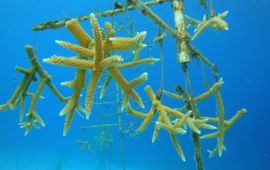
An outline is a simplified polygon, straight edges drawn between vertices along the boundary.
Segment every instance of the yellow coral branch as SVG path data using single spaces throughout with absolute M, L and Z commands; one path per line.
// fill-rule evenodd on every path
M 81 69 L 93 69 L 94 65 L 94 62 L 85 60 L 84 59 L 80 59 L 68 58 L 56 56 L 51 56 L 53 57 L 43 59 L 43 62 L 54 64 L 65 66 L 78 68 Z
M 177 140 L 176 135 L 170 134 L 170 137 L 173 144 L 178 154 L 181 159 L 181 160 L 185 162 L 186 161 L 185 156 L 183 152 L 182 148 Z
M 89 36 L 87 32 L 83 29 L 77 20 L 73 19 L 66 22 L 66 27 L 74 36 L 79 42 L 80 45 L 84 47 L 92 46 L 94 43 L 93 39 Z
M 86 119 L 89 119 L 90 117 L 93 101 L 95 91 L 97 84 L 98 81 L 101 75 L 101 71 L 94 71 L 88 86 L 87 93 L 86 92 L 85 107 Z
M 59 45 L 68 49 L 87 58 L 93 58 L 95 54 L 94 51 L 87 48 L 85 48 L 81 46 L 76 45 L 68 42 L 57 40 L 54 41 Z

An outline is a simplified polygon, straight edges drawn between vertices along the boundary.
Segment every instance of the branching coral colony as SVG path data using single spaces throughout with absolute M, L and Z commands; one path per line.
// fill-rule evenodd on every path
M 217 138 L 217 145 L 213 150 L 209 150 L 210 156 L 219 155 L 220 157 L 225 149 L 224 142 L 224 136 L 233 124 L 247 112 L 246 108 L 240 109 L 230 120 L 225 120 L 225 112 L 220 89 L 223 84 L 223 82 L 218 73 L 217 66 L 212 63 L 197 50 L 190 42 L 199 36 L 206 28 L 213 28 L 217 31 L 228 30 L 228 25 L 224 18 L 228 13 L 227 11 L 220 14 L 216 15 L 213 9 L 212 2 L 210 2 L 210 16 L 204 15 L 202 22 L 184 14 L 184 0 L 154 0 L 146 2 L 142 2 L 139 0 L 128 0 L 123 4 L 115 1 L 115 9 L 95 14 L 85 15 L 71 19 L 66 19 L 62 21 L 48 21 L 44 23 L 33 27 L 34 31 L 60 28 L 65 25 L 66 27 L 78 41 L 79 45 L 63 41 L 56 40 L 57 44 L 76 53 L 76 56 L 67 58 L 68 57 L 53 56 L 49 58 L 43 59 L 44 62 L 77 69 L 74 79 L 61 84 L 74 89 L 71 97 L 67 98 L 63 97 L 51 82 L 51 78 L 48 74 L 37 61 L 35 53 L 30 45 L 25 47 L 32 65 L 28 70 L 18 67 L 15 70 L 24 74 L 24 78 L 17 88 L 13 95 L 7 103 L 0 106 L 0 111 L 15 107 L 20 103 L 21 108 L 20 115 L 20 119 L 22 122 L 24 111 L 24 102 L 27 95 L 31 96 L 32 100 L 29 111 L 26 115 L 28 119 L 26 122 L 19 123 L 21 127 L 26 129 L 26 135 L 32 127 L 38 127 L 34 122 L 38 123 L 42 126 L 46 125 L 34 109 L 43 88 L 47 84 L 58 97 L 60 101 L 67 102 L 66 106 L 60 111 L 60 115 L 66 115 L 63 134 L 66 135 L 69 129 L 76 109 L 85 112 L 86 118 L 89 119 L 91 114 L 95 92 L 99 80 L 103 72 L 107 71 L 109 74 L 103 86 L 100 95 L 100 99 L 104 96 L 107 86 L 113 78 L 121 88 L 123 96 L 122 111 L 126 109 L 129 114 L 142 119 L 142 122 L 137 131 L 142 132 L 148 127 L 151 122 L 155 122 L 152 139 L 153 144 L 158 136 L 160 129 L 165 129 L 169 134 L 172 143 L 181 160 L 186 161 L 184 152 L 177 138 L 178 134 L 186 134 L 186 127 L 191 129 L 192 137 L 195 150 L 195 157 L 197 169 L 203 170 L 203 163 L 201 152 L 200 139 Z M 138 33 L 134 37 L 124 38 L 115 36 L 115 31 L 111 23 L 105 22 L 106 31 L 101 28 L 97 20 L 96 16 L 104 17 L 117 15 L 135 9 L 141 10 L 143 14 L 155 22 L 164 32 L 160 31 L 155 40 L 162 48 L 162 42 L 168 32 L 175 40 L 177 48 L 177 59 L 183 71 L 185 80 L 185 90 L 178 85 L 175 86 L 176 93 L 171 92 L 164 90 L 163 84 L 156 95 L 151 86 L 147 84 L 145 91 L 152 105 L 147 113 L 135 110 L 131 107 L 130 99 L 133 99 L 140 107 L 145 108 L 140 95 L 133 89 L 147 80 L 149 74 L 145 73 L 130 81 L 125 78 L 120 71 L 123 68 L 128 68 L 145 64 L 152 64 L 160 60 L 155 58 L 148 58 L 140 59 L 140 50 L 146 46 L 142 42 L 146 35 L 145 31 Z M 189 77 L 188 66 L 192 59 L 197 59 L 208 67 L 213 70 L 213 74 L 215 81 L 211 87 L 206 80 L 207 87 L 207 91 L 194 97 Z M 175 25 L 176 29 L 172 28 L 148 7 L 150 6 L 165 3 L 172 3 Z M 216 99 L 217 111 L 216 117 L 204 116 L 200 114 L 197 104 L 211 95 L 215 95 Z M 184 105 L 180 108 L 176 109 L 168 107 L 165 102 L 161 98 L 162 95 L 166 95 L 176 100 L 180 100 L 184 101 Z M 134 55 L 133 60 L 123 64 L 124 59 L 118 55 L 113 55 L 113 51 L 123 51 L 134 50 Z M 84 104 L 85 110 L 79 104 L 79 99 L 86 82 L 86 73 L 88 70 L 92 73 L 88 85 Z M 41 76 L 41 82 L 34 94 L 28 92 L 28 88 L 32 81 L 37 81 L 35 75 L 36 71 Z M 93 38 L 80 26 L 79 21 L 87 20 L 90 19 L 93 34 Z M 200 136 L 203 129 L 207 129 L 214 130 L 214 132 L 206 135 Z M 191 27 L 196 27 L 194 35 L 190 36 L 187 29 Z M 207 9 L 207 0 L 199 0 L 200 5 Z M 76 141 L 83 145 L 89 148 L 88 143 L 81 141 Z M 164 61 L 161 57 L 161 65 Z
M 51 77 L 42 67 L 38 62 L 36 55 L 34 51 L 31 46 L 27 45 L 25 48 L 28 55 L 28 57 L 31 62 L 31 66 L 29 69 L 25 69 L 21 67 L 17 66 L 16 71 L 24 74 L 24 77 L 20 84 L 19 84 L 17 88 L 10 99 L 8 100 L 6 104 L 0 105 L 0 111 L 4 111 L 8 109 L 15 109 L 19 104 L 20 106 L 20 122 L 19 124 L 21 128 L 25 128 L 25 136 L 29 133 L 31 128 L 38 128 L 40 127 L 34 123 L 37 123 L 44 127 L 45 125 L 44 121 L 42 119 L 39 114 L 35 111 L 35 107 L 37 103 L 38 99 L 40 99 L 44 98 L 41 94 L 42 91 L 46 84 L 50 88 L 53 93 L 57 96 L 60 101 L 65 102 L 69 100 L 63 96 L 57 89 L 51 81 Z M 28 90 L 30 86 L 33 81 L 38 81 L 38 80 L 35 75 L 37 72 L 41 78 L 41 81 L 37 88 L 35 94 L 28 92 Z M 25 114 L 26 118 L 27 116 L 27 121 L 23 122 L 22 121 L 24 117 L 25 100 L 26 99 L 24 98 L 28 96 L 32 97 L 29 110 L 27 114 Z

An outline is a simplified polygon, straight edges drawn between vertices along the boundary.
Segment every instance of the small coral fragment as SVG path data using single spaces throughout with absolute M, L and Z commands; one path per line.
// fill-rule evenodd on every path
M 205 136 L 201 136 L 201 139 L 218 138 L 218 142 L 217 146 L 213 151 L 209 151 L 210 157 L 215 156 L 213 155 L 218 154 L 220 157 L 222 154 L 222 152 L 226 150 L 225 146 L 219 141 L 222 140 L 223 143 L 223 139 L 219 139 L 222 138 L 220 137 L 224 138 L 224 136 L 220 136 L 220 132 L 218 129 L 218 132 L 216 132 L 204 135 Z M 227 132 L 235 122 L 241 118 L 241 117 L 248 111 L 244 108 L 240 110 L 228 121 L 224 121 L 224 128 L 223 133 Z M 208 120 L 218 124 L 219 124 L 220 118 L 207 118 L 210 119 Z
M 195 33 L 191 39 L 192 40 L 193 40 L 199 36 L 204 30 L 210 27 L 214 28 L 215 31 L 228 30 L 228 23 L 222 19 L 226 16 L 227 16 L 228 12 L 228 11 L 223 12 L 223 13 L 213 17 L 208 20 L 207 20 L 205 15 L 203 19 L 200 23 L 199 23 L 197 27 L 194 31 Z
M 78 144 L 81 145 L 80 148 L 81 152 L 82 150 L 86 150 L 90 153 L 93 153 L 93 149 L 90 147 L 89 142 L 88 140 L 79 140 L 75 139 L 74 141 Z

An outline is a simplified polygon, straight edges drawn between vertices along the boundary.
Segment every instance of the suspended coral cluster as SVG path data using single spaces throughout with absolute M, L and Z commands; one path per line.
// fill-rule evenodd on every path
M 145 38 L 146 32 L 138 33 L 134 38 L 129 38 L 115 37 L 115 32 L 109 22 L 105 24 L 107 31 L 107 36 L 101 29 L 94 14 L 91 14 L 90 19 L 94 35 L 93 39 L 86 33 L 76 20 L 71 20 L 66 23 L 67 27 L 78 40 L 81 45 L 77 45 L 62 41 L 55 41 L 60 45 L 80 55 L 70 58 L 55 56 L 42 60 L 45 62 L 75 68 L 81 72 L 81 78 L 76 81 L 65 82 L 64 84 L 74 88 L 74 93 L 76 92 L 70 100 L 64 109 L 59 113 L 62 115 L 67 114 L 64 130 L 64 136 L 67 133 L 75 110 L 78 105 L 79 96 L 84 84 L 86 70 L 90 70 L 92 72 L 85 99 L 85 107 L 86 119 L 89 119 L 91 113 L 95 91 L 98 81 L 105 70 L 109 71 L 110 79 L 113 78 L 119 85 L 122 89 L 123 93 L 123 102 L 122 109 L 126 108 L 127 105 L 130 98 L 134 99 L 140 107 L 145 107 L 138 93 L 133 89 L 147 80 L 149 74 L 144 73 L 130 82 L 129 83 L 119 70 L 121 68 L 126 68 L 145 63 L 153 63 L 159 60 L 158 59 L 150 58 L 139 60 L 139 56 L 135 56 L 133 61 L 126 63 L 120 64 L 123 60 L 122 56 L 114 55 L 110 52 L 117 50 L 133 50 L 138 51 L 145 46 L 142 42 Z M 101 97 L 105 94 L 103 89 Z M 109 83 L 105 83 L 106 86 Z
M 152 122 L 158 112 L 157 120 L 155 121 L 155 125 L 152 137 L 152 142 L 155 142 L 159 134 L 160 128 L 162 128 L 169 132 L 170 137 L 173 144 L 181 159 L 185 161 L 184 153 L 180 144 L 177 140 L 176 135 L 179 134 L 185 134 L 187 125 L 194 133 L 201 135 L 201 129 L 218 130 L 217 132 L 212 133 L 202 136 L 201 139 L 205 139 L 217 137 L 218 141 L 217 147 L 212 151 L 209 150 L 211 157 L 218 153 L 220 157 L 225 149 L 223 144 L 224 138 L 224 133 L 241 117 L 246 113 L 246 109 L 242 109 L 234 115 L 235 116 L 228 121 L 224 121 L 224 108 L 221 96 L 219 90 L 223 82 L 220 80 L 212 86 L 209 90 L 194 98 L 192 102 L 197 103 L 205 99 L 211 95 L 215 93 L 217 99 L 218 113 L 219 113 L 217 118 L 207 117 L 202 117 L 196 118 L 193 110 L 187 110 L 185 114 L 182 112 L 186 110 L 185 106 L 179 110 L 171 108 L 163 104 L 160 99 L 161 94 L 155 95 L 155 94 L 150 86 L 146 86 L 145 90 L 152 104 L 152 105 L 148 113 L 143 113 L 135 110 L 129 105 L 127 110 L 129 114 L 143 119 L 143 123 L 139 126 L 138 131 L 143 132 L 148 125 Z M 176 94 L 171 93 L 167 95 L 176 99 L 184 100 L 184 97 Z M 214 126 L 208 123 L 216 123 L 219 127 Z
M 4 111 L 8 109 L 14 109 L 18 106 L 20 106 L 20 124 L 19 122 L 20 127 L 25 129 L 25 135 L 29 134 L 31 128 L 39 128 L 38 124 L 37 123 L 41 126 L 45 127 L 45 124 L 41 117 L 35 110 L 35 109 L 38 99 L 44 99 L 44 97 L 40 95 L 42 91 L 46 85 L 48 86 L 53 93 L 57 96 L 60 101 L 65 102 L 67 101 L 67 98 L 66 98 L 59 92 L 55 86 L 51 81 L 51 77 L 42 67 L 39 63 L 37 59 L 36 55 L 32 47 L 28 45 L 25 48 L 28 55 L 28 57 L 31 62 L 31 66 L 29 69 L 25 69 L 21 67 L 17 66 L 16 71 L 24 74 L 24 77 L 20 84 L 19 84 L 17 88 L 10 99 L 8 100 L 6 104 L 0 105 L 0 111 Z M 36 77 L 36 73 L 40 76 L 41 80 L 39 85 L 38 86 L 35 93 L 32 93 L 28 91 L 29 88 L 32 82 L 34 82 L 38 81 L 38 78 Z M 30 105 L 29 111 L 26 114 L 24 113 L 25 109 L 25 98 L 29 95 L 32 99 Z M 25 114 L 26 118 L 27 116 L 27 121 L 22 122 Z

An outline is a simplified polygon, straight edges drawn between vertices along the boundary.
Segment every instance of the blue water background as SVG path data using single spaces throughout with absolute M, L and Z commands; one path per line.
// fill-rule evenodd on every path
M 268 106 L 270 93 L 269 58 L 270 2 L 266 0 L 258 0 L 236 1 L 228 0 L 215 2 L 214 6 L 217 12 L 230 11 L 226 19 L 229 24 L 229 31 L 215 32 L 211 30 L 202 33 L 193 43 L 205 56 L 218 65 L 220 74 L 225 82 L 221 90 L 225 105 L 226 119 L 232 116 L 243 107 L 248 108 L 248 113 L 242 118 L 226 133 L 225 140 L 226 151 L 222 157 L 208 158 L 207 149 L 213 149 L 216 143 L 215 139 L 202 141 L 202 151 L 204 158 L 205 170 L 243 170 L 270 170 L 270 112 Z M 62 136 L 64 118 L 57 115 L 64 106 L 46 87 L 42 93 L 47 99 L 38 101 L 36 110 L 43 118 L 46 124 L 45 128 L 31 130 L 30 135 L 25 138 L 23 129 L 19 129 L 19 109 L 0 112 L 0 170 L 53 170 L 58 166 L 64 169 L 121 169 L 121 162 L 119 150 L 119 134 L 116 126 L 110 129 L 114 136 L 113 146 L 105 152 L 100 151 L 93 137 L 101 133 L 99 129 L 90 129 L 86 135 L 95 150 L 94 154 L 79 151 L 79 146 L 72 139 L 84 139 L 84 133 L 79 126 L 102 122 L 101 114 L 108 114 L 117 113 L 116 105 L 106 107 L 94 106 L 91 119 L 87 121 L 75 116 L 70 131 L 66 137 Z M 58 46 L 53 40 L 58 39 L 75 43 L 76 41 L 65 28 L 34 33 L 30 28 L 34 25 L 52 19 L 62 19 L 66 17 L 74 17 L 100 10 L 107 10 L 112 8 L 113 1 L 98 1 L 22 0 L 10 0 L 8 1 L 0 1 L 1 34 L 0 95 L 0 103 L 6 102 L 12 94 L 22 78 L 14 69 L 16 65 L 26 67 L 30 66 L 23 45 L 30 44 L 36 48 L 39 61 L 52 55 L 71 56 L 71 52 Z M 162 170 L 195 169 L 190 131 L 186 135 L 178 136 L 186 157 L 187 162 L 182 162 L 178 157 L 169 139 L 167 132 L 162 131 L 159 139 L 155 144 L 151 143 L 153 125 L 147 128 L 146 132 L 137 137 L 130 138 L 128 134 L 124 134 L 126 163 L 127 169 L 150 170 Z M 176 61 L 176 49 L 172 39 L 169 35 L 164 42 L 165 72 L 165 88 L 173 92 L 173 85 L 177 83 L 183 85 L 183 74 L 179 65 Z M 150 83 L 154 90 L 158 90 L 160 79 L 160 62 L 154 65 L 138 71 L 123 71 L 130 81 L 146 70 L 150 74 L 147 82 L 136 89 L 146 101 L 147 98 L 142 89 Z M 60 82 L 72 79 L 76 69 L 66 68 L 42 63 L 43 67 L 53 76 L 53 81 L 63 94 L 67 96 L 72 94 L 71 89 L 60 86 Z M 147 38 L 153 39 L 157 32 L 157 28 L 152 21 L 141 15 L 139 11 L 126 12 L 136 23 L 135 28 L 137 32 L 147 30 Z M 194 93 L 198 94 L 204 91 L 202 68 L 199 63 L 193 62 L 190 68 L 191 82 L 194 88 Z M 152 7 L 167 23 L 173 27 L 173 18 L 170 4 Z M 202 18 L 204 11 L 194 0 L 186 2 L 186 13 L 196 18 Z M 203 115 L 215 116 L 214 98 L 210 98 L 198 106 Z M 172 107 L 177 107 L 182 103 L 165 98 L 163 102 Z M 159 57 L 159 49 L 156 44 L 150 54 L 154 57 Z M 123 114 L 123 118 L 126 122 L 139 120 Z M 91 32 L 89 21 L 81 23 L 87 31 Z M 109 18 L 98 18 L 102 28 L 104 22 L 113 20 Z M 126 16 L 120 15 L 115 18 L 115 21 L 126 21 Z M 116 115 L 107 121 L 114 122 L 118 120 Z M 210 78 L 211 72 L 206 70 L 206 75 Z M 37 85 L 32 85 L 31 89 L 33 93 Z M 111 92 L 115 87 L 113 82 L 110 87 Z M 83 103 L 85 95 L 83 95 L 80 102 Z M 147 56 L 146 48 L 142 55 Z M 125 36 L 124 32 L 116 35 Z M 108 98 L 109 101 L 115 98 Z

